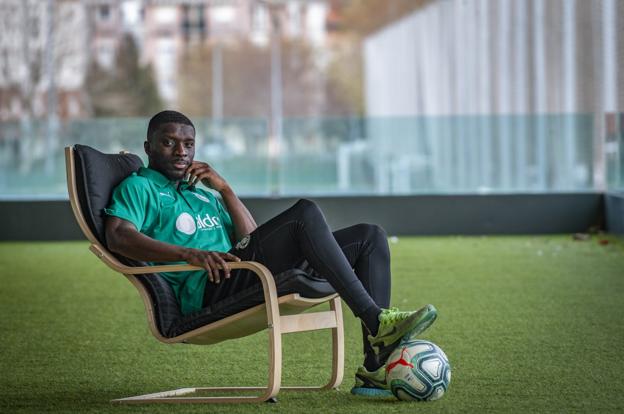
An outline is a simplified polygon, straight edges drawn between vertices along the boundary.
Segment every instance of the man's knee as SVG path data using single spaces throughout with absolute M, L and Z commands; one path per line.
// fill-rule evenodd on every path
M 380 226 L 376 224 L 361 223 L 361 224 L 356 225 L 363 234 L 365 239 L 377 244 L 387 245 L 387 234 L 384 229 Z
M 295 205 L 298 211 L 300 211 L 302 215 L 315 215 L 321 213 L 319 206 L 313 201 L 308 199 L 300 199 Z
M 354 226 L 357 232 L 359 238 L 368 242 L 371 247 L 375 246 L 380 247 L 386 248 L 388 245 L 388 236 L 383 228 L 375 224 L 361 223 Z

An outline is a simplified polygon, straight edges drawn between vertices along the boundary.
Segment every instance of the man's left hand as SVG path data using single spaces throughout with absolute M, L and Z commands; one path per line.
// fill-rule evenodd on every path
M 220 192 L 229 187 L 228 183 L 207 163 L 198 161 L 194 161 L 188 168 L 185 173 L 189 175 L 189 184 L 194 185 L 201 181 L 206 186 Z

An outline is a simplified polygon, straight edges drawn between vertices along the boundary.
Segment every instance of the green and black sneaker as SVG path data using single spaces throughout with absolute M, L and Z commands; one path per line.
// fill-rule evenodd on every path
M 369 372 L 364 366 L 360 366 L 357 370 L 355 376 L 355 384 L 351 390 L 351 394 L 360 396 L 375 397 L 391 397 L 392 394 L 386 383 L 386 377 L 385 366 L 382 366 L 375 371 Z
M 409 340 L 414 338 L 426 330 L 435 320 L 437 316 L 437 311 L 433 305 L 427 305 L 416 311 L 408 312 L 399 311 L 397 308 L 383 309 L 378 318 L 380 323 L 376 336 L 368 335 L 368 340 L 376 355 L 378 355 L 380 361 L 385 362 L 391 353 L 399 344 L 401 340 Z

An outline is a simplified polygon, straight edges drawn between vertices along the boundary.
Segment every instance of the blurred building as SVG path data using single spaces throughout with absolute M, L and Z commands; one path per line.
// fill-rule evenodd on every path
M 121 0 L 87 0 L 86 4 L 88 8 L 90 33 L 89 32 L 90 46 L 94 61 L 102 68 L 106 70 L 113 70 L 118 49 L 124 33 L 126 29 L 124 25 L 124 15 L 122 11 L 122 4 Z
M 324 1 L 287 1 L 278 6 L 271 6 L 270 2 L 259 0 L 233 0 L 229 1 L 209 0 L 204 1 L 174 0 L 138 0 L 133 3 L 140 4 L 142 19 L 142 61 L 153 65 L 159 89 L 164 100 L 171 106 L 176 106 L 178 86 L 178 60 L 184 48 L 194 44 L 206 42 L 235 43 L 239 41 L 249 41 L 261 47 L 268 47 L 272 30 L 271 7 L 279 21 L 282 37 L 288 39 L 301 39 L 315 46 L 321 46 L 325 39 L 325 34 L 327 7 Z
M 246 40 L 261 47 L 269 47 L 271 28 L 271 3 L 259 0 L 233 0 L 229 1 L 209 0 L 199 1 L 185 0 L 90 0 L 92 25 L 92 45 L 95 58 L 102 68 L 111 68 L 123 33 L 131 33 L 140 49 L 142 64 L 152 64 L 161 96 L 169 106 L 176 106 L 178 95 L 178 61 L 185 47 L 208 42 L 224 42 L 229 43 Z M 321 46 L 325 40 L 326 14 L 327 7 L 324 1 L 290 1 L 276 7 L 276 15 L 280 22 L 282 37 L 289 39 L 301 39 L 315 46 Z
M 292 1 L 277 3 L 259 0 L 48 0 L 2 0 L 0 6 L 0 120 L 18 119 L 25 114 L 36 118 L 47 114 L 50 104 L 54 104 L 53 112 L 63 118 L 81 117 L 89 114 L 89 102 L 83 91 L 85 79 L 90 63 L 94 62 L 103 70 L 113 71 L 117 53 L 124 35 L 130 32 L 139 48 L 142 63 L 152 65 L 160 94 L 169 106 L 176 106 L 178 87 L 178 61 L 184 48 L 199 43 L 249 41 L 260 47 L 268 47 L 270 41 L 272 8 L 279 22 L 281 35 L 287 39 L 300 39 L 315 46 L 322 46 L 325 40 L 327 6 L 324 1 Z M 48 98 L 49 93 L 53 94 L 53 99 Z
M 0 4 L 0 120 L 16 120 L 26 117 L 41 117 L 51 112 L 61 117 L 80 117 L 88 113 L 88 104 L 82 88 L 86 74 L 89 58 L 89 50 L 87 38 L 88 29 L 85 5 L 79 0 L 58 0 L 51 2 L 32 0 L 3 0 Z

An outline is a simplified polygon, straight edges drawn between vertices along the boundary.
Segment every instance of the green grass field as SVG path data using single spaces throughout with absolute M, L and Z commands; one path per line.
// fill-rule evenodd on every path
M 349 395 L 354 370 L 361 361 L 360 335 L 357 321 L 345 306 L 346 352 L 345 379 L 339 390 L 313 393 L 280 392 L 278 404 L 237 405 L 127 406 L 110 405 L 110 399 L 186 386 L 261 385 L 266 377 L 266 333 L 212 346 L 164 345 L 155 340 L 148 331 L 143 305 L 133 286 L 125 278 L 110 271 L 89 252 L 85 242 L 49 243 L 0 243 L 0 412 L 156 413 L 261 412 L 377 413 L 590 412 L 624 412 L 624 240 L 611 237 L 608 245 L 599 245 L 596 239 L 574 242 L 569 236 L 527 237 L 456 237 L 402 238 L 392 246 L 393 305 L 409 310 L 431 302 L 439 309 L 439 319 L 423 337 L 441 345 L 451 360 L 453 375 L 449 393 L 438 402 L 420 403 L 363 399 Z M 319 384 L 326 381 L 330 363 L 328 332 L 321 331 L 285 336 L 283 384 Z

